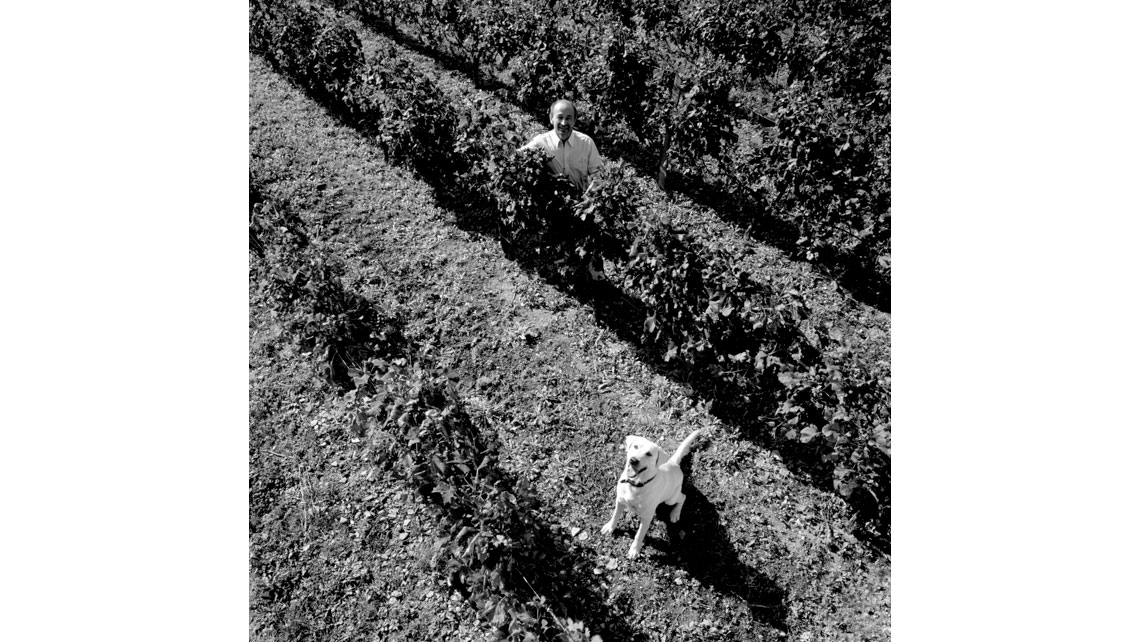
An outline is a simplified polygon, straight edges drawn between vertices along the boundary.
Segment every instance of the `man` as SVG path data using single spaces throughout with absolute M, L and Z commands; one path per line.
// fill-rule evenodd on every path
M 552 104 L 549 112 L 552 130 L 536 136 L 521 149 L 541 149 L 545 151 L 550 160 L 551 169 L 557 174 L 567 176 L 581 191 L 586 191 L 592 178 L 601 168 L 601 160 L 593 140 L 589 136 L 573 130 L 576 119 L 576 107 L 571 101 L 562 99 Z
M 547 153 L 551 169 L 557 174 L 565 176 L 584 193 L 589 189 L 593 177 L 601 170 L 602 164 L 596 147 L 591 137 L 573 130 L 576 119 L 576 107 L 570 100 L 561 99 L 552 104 L 549 111 L 552 130 L 536 136 L 521 149 L 542 149 Z M 586 281 L 598 281 L 604 276 L 604 264 L 600 256 L 588 254 L 583 257 L 581 277 Z

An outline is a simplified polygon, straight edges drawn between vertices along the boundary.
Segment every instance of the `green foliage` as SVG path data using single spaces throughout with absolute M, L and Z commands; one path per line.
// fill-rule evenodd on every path
M 698 162 L 703 156 L 721 157 L 737 140 L 729 95 L 735 76 L 735 69 L 721 58 L 705 55 L 696 56 L 678 50 L 659 58 L 663 63 L 654 72 L 655 93 L 646 103 L 650 121 L 660 124 L 659 129 L 650 138 L 658 155 L 658 184 L 664 189 L 666 173 L 670 168 L 685 174 L 694 174 Z
M 628 239 L 640 218 L 646 199 L 644 189 L 631 168 L 623 163 L 605 162 L 599 172 L 592 177 L 590 187 L 572 206 L 572 214 L 581 224 L 582 236 L 576 240 L 576 252 L 580 255 L 597 255 L 623 261 L 627 258 Z
M 318 10 L 307 6 L 260 0 L 251 2 L 250 48 L 260 52 L 284 73 L 294 78 L 321 99 L 340 103 L 351 90 L 363 61 L 362 46 L 355 32 L 346 26 L 334 21 Z
M 374 359 L 369 374 L 358 377 L 358 393 L 369 392 L 368 396 L 355 396 L 358 432 L 370 435 L 372 453 L 377 462 L 396 467 L 408 483 L 440 509 L 444 519 L 438 529 L 434 557 L 443 572 L 485 619 L 496 626 L 506 640 L 564 639 L 585 641 L 590 633 L 582 623 L 559 615 L 546 598 L 534 592 L 530 578 L 538 578 L 557 565 L 557 551 L 550 547 L 543 534 L 547 529 L 537 514 L 537 501 L 525 483 L 516 481 L 498 466 L 498 444 L 486 442 L 481 429 L 463 409 L 448 370 L 427 367 L 426 362 L 401 359 L 389 362 Z M 533 581 L 546 589 L 549 582 Z
M 361 81 L 371 89 L 369 106 L 365 111 L 373 119 L 370 124 L 377 142 L 389 160 L 410 166 L 425 175 L 448 175 L 456 168 L 455 159 L 451 152 L 456 136 L 457 115 L 451 104 L 430 80 L 415 72 L 407 61 L 399 58 L 392 50 L 372 63 Z
M 384 318 L 368 301 L 343 286 L 344 266 L 339 262 L 331 259 L 309 242 L 303 231 L 303 225 L 295 215 L 284 213 L 274 202 L 264 201 L 254 206 L 252 227 L 256 228 L 263 252 L 252 264 L 259 283 L 285 325 L 286 332 L 298 338 L 302 347 L 316 355 L 319 370 L 328 381 L 346 387 L 350 385 L 350 373 L 368 356 L 389 353 L 393 345 L 401 339 L 393 320 Z
M 710 346 L 700 329 L 699 318 L 707 304 L 705 278 L 709 268 L 706 258 L 684 232 L 667 222 L 645 221 L 641 226 L 630 248 L 624 285 L 644 303 L 650 312 L 644 323 L 644 337 L 650 342 L 667 348 L 665 355 L 666 362 L 678 357 L 689 363 L 697 363 Z
M 640 25 L 647 29 L 652 30 L 669 21 L 675 17 L 679 10 L 680 0 L 593 0 L 591 8 L 587 2 L 584 10 L 596 9 L 614 17 L 622 24 L 627 26 Z
M 844 97 L 853 101 L 878 103 L 879 113 L 889 108 L 889 103 L 883 104 L 890 63 L 890 4 L 881 0 L 830 0 L 823 2 L 809 2 L 802 0 L 785 0 L 774 7 L 794 28 L 788 36 L 782 54 L 782 62 L 787 70 L 787 84 L 799 82 L 812 86 L 813 90 L 830 97 Z
M 789 93 L 777 98 L 774 114 L 779 121 L 775 131 L 758 146 L 727 161 L 725 171 L 755 199 L 760 207 L 791 223 L 798 232 L 796 250 L 803 258 L 842 268 L 844 256 L 879 276 L 873 280 L 882 284 L 889 283 L 890 223 L 889 121 L 861 119 L 842 113 L 843 105 L 836 100 L 808 102 Z
M 497 206 L 494 185 L 501 172 L 504 160 L 514 157 L 516 150 L 523 142 L 508 119 L 508 111 L 504 105 L 496 109 L 488 107 L 482 99 L 459 106 L 451 153 L 455 168 L 455 174 L 450 183 L 452 191 L 464 202 L 466 212 L 470 213 L 484 208 L 493 209 Z
M 365 20 L 374 24 L 379 23 L 392 27 L 397 20 L 402 20 L 411 12 L 417 10 L 417 5 L 403 0 L 346 0 L 342 9 L 355 13 Z
M 619 124 L 626 124 L 639 138 L 646 139 L 653 130 L 645 100 L 649 96 L 654 66 L 651 52 L 643 39 L 638 38 L 634 31 L 620 24 L 613 24 L 605 27 L 597 44 L 598 53 L 588 59 L 579 82 L 583 94 L 594 107 L 597 126 L 602 130 L 612 130 Z
M 579 80 L 585 68 L 586 54 L 591 50 L 580 34 L 556 23 L 544 25 L 541 36 L 534 35 L 528 42 L 529 47 L 517 56 L 517 62 L 510 71 L 515 84 L 515 98 L 522 104 L 535 111 L 545 111 L 554 100 L 561 98 L 576 99 L 580 97 Z
M 799 364 L 815 354 L 799 333 L 798 324 L 809 315 L 798 292 L 779 293 L 774 288 L 732 268 L 731 261 L 722 251 L 712 250 L 693 242 L 689 236 L 666 221 L 646 221 L 633 242 L 625 269 L 625 286 L 645 303 L 650 312 L 644 323 L 645 339 L 665 348 L 664 360 L 678 359 L 685 363 L 712 368 L 717 376 L 734 379 L 739 388 L 761 391 L 772 386 L 768 379 L 785 368 Z
M 375 138 L 387 157 L 394 162 L 405 164 L 423 173 L 440 173 L 447 175 L 454 171 L 455 163 L 450 153 L 455 136 L 457 117 L 450 104 L 431 81 L 414 72 L 408 63 L 390 51 L 366 62 L 356 33 L 316 9 L 299 5 L 275 3 L 259 0 L 254 3 L 251 19 L 251 46 L 265 55 L 275 66 L 298 81 L 339 115 Z
M 718 2 L 699 2 L 690 4 L 677 22 L 673 35 L 677 41 L 703 47 L 710 53 L 724 58 L 740 66 L 745 73 L 753 77 L 769 77 L 777 73 L 783 43 L 779 34 L 785 27 L 778 14 L 765 5 L 748 0 L 722 0 Z
M 312 79 L 312 83 L 320 83 L 326 86 L 330 94 L 334 94 L 345 91 L 356 76 L 364 60 L 362 46 L 355 32 L 341 23 L 321 29 L 313 43 L 311 64 L 307 65 L 306 76 Z
M 477 66 L 480 61 L 488 61 L 500 68 L 509 68 L 513 60 L 527 51 L 540 27 L 536 14 L 520 11 L 501 2 L 487 5 L 465 4 L 465 9 L 470 17 L 464 26 L 466 49 L 470 52 Z
M 579 233 L 578 227 L 573 222 L 569 209 L 579 193 L 577 188 L 564 177 L 552 173 L 546 153 L 541 150 L 526 149 L 521 151 L 507 150 L 504 155 L 496 159 L 492 181 L 492 188 L 500 218 L 500 236 L 518 259 L 549 262 L 565 258 L 569 254 L 567 246 L 572 247 Z

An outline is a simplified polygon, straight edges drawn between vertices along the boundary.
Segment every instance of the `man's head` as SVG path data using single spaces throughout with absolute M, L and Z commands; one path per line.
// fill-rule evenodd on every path
M 563 99 L 553 103 L 550 109 L 550 121 L 560 140 L 564 141 L 568 139 L 573 130 L 576 118 L 576 107 L 571 101 Z

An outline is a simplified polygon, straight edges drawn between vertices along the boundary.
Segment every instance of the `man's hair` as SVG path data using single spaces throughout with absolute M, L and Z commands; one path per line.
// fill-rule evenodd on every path
M 548 116 L 553 116 L 553 112 L 556 106 L 562 103 L 566 103 L 570 105 L 573 109 L 575 118 L 577 118 L 577 109 L 576 104 L 572 101 L 568 99 L 560 99 L 552 103 L 548 111 Z

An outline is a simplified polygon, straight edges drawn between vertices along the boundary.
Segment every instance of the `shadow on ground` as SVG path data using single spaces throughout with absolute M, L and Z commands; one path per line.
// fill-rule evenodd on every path
M 735 597 L 747 604 L 753 619 L 766 625 L 787 632 L 786 620 L 787 616 L 786 593 L 772 578 L 741 562 L 727 535 L 716 510 L 706 497 L 690 483 L 687 474 L 683 489 L 686 499 L 680 520 L 675 524 L 668 522 L 668 509 L 664 506 L 659 508 L 657 517 L 665 523 L 671 549 L 676 552 L 674 564 L 684 569 L 701 584 L 725 595 Z
M 664 554 L 654 558 L 662 563 L 682 569 L 704 586 L 727 597 L 736 599 L 746 604 L 753 621 L 787 633 L 787 593 L 772 578 L 741 562 L 721 523 L 718 512 L 709 500 L 691 482 L 691 455 L 681 461 L 685 477 L 682 488 L 686 498 L 679 521 L 674 524 L 669 521 L 670 505 L 662 504 L 658 507 L 654 518 L 666 526 L 667 541 L 651 535 L 646 537 L 642 555 L 653 549 Z M 626 522 L 616 531 L 621 537 L 632 539 L 639 523 L 635 520 Z

